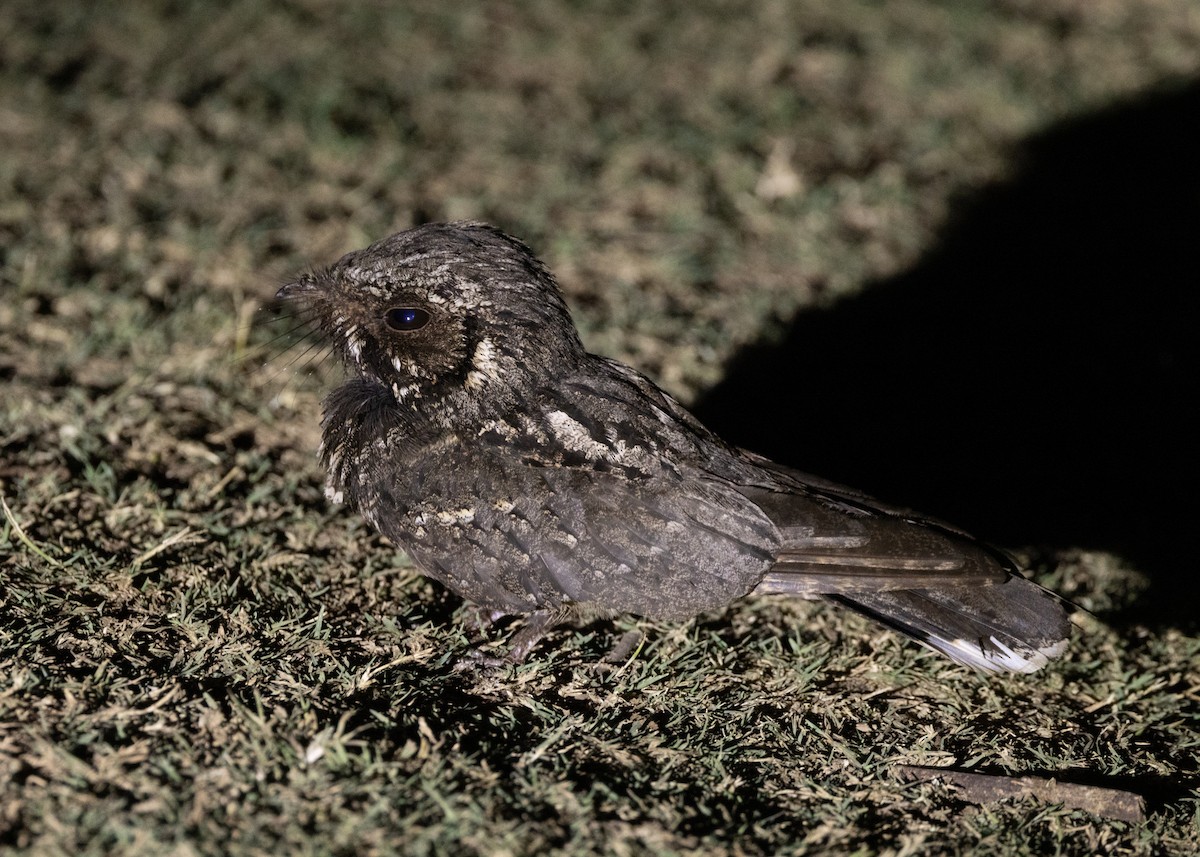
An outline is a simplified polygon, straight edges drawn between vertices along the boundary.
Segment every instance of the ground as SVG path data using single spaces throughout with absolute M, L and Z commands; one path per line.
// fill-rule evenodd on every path
M 1190 541 L 1195 418 L 1184 414 L 1197 365 L 1190 339 L 1200 207 L 1200 20 L 1194 0 L 934 2 L 384 3 L 13 2 L 0 23 L 0 715 L 0 851 L 42 854 L 692 854 L 1193 854 L 1200 820 L 1200 646 Z M 953 665 L 858 618 L 815 605 L 760 598 L 680 625 L 625 619 L 558 631 L 520 668 L 457 671 L 471 647 L 459 602 L 324 495 L 316 457 L 320 397 L 341 373 L 269 301 L 287 277 L 419 221 L 484 218 L 527 240 L 558 274 L 588 346 L 644 370 L 739 443 L 963 523 L 1017 553 L 1036 577 L 1084 606 L 1068 655 L 1037 676 L 988 678 Z M 1120 821 L 1032 797 L 977 803 L 943 784 L 903 782 L 901 764 L 1119 788 L 1146 798 L 1145 821 Z M 617 640 L 634 628 L 646 637 L 626 658 L 605 660 Z

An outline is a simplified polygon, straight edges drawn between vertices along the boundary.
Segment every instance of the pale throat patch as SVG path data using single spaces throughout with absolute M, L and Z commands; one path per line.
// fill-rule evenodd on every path
M 419 389 L 418 384 L 403 385 L 393 382 L 391 386 L 394 398 L 399 402 L 403 402 L 407 397 L 411 395 Z
M 471 388 L 478 388 L 488 381 L 495 381 L 499 379 L 501 372 L 497 356 L 497 351 L 490 339 L 485 337 L 477 344 L 472 357 L 472 369 L 467 373 L 466 385 Z
M 352 325 L 345 329 L 342 334 L 346 343 L 346 349 L 356 364 L 361 364 L 361 357 L 364 346 L 364 342 L 361 337 L 357 335 L 358 325 Z

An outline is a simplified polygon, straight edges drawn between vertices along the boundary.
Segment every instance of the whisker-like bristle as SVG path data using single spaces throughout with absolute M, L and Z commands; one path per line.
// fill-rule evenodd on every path
M 286 346 L 276 354 L 268 357 L 268 361 L 288 351 L 309 334 L 315 332 L 312 327 L 313 319 L 306 319 L 297 324 L 283 331 L 264 342 L 257 344 L 254 348 L 246 350 L 248 356 L 261 354 L 265 352 L 269 354 L 278 343 L 286 342 Z
M 284 368 L 292 368 L 303 361 L 310 363 L 312 362 L 311 354 L 325 350 L 328 352 L 332 350 L 328 343 L 320 341 L 313 341 L 304 350 L 295 355 L 286 363 Z
M 319 314 L 316 308 L 302 301 L 286 304 L 275 302 L 260 307 L 254 327 L 279 330 L 265 340 L 247 349 L 241 357 L 246 362 L 256 361 L 259 369 L 271 372 L 264 380 L 265 385 L 274 385 L 282 374 L 288 373 L 292 379 L 302 374 L 312 374 L 323 365 L 334 350 L 326 338 L 321 335 Z M 277 327 L 281 322 L 286 325 L 281 331 Z

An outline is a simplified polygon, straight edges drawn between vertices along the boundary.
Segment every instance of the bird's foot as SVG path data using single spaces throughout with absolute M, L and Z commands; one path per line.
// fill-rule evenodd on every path
M 482 642 L 486 633 L 496 622 L 508 615 L 502 611 L 469 604 L 462 608 L 461 624 L 469 640 L 474 643 Z
M 508 652 L 501 658 L 485 654 L 478 648 L 472 649 L 455 665 L 455 671 L 498 669 L 523 663 L 525 659 L 551 628 L 563 621 L 565 617 L 561 611 L 536 611 L 525 617 L 525 625 L 508 640 Z M 487 626 L 505 614 L 497 612 L 480 609 L 478 614 L 490 616 Z

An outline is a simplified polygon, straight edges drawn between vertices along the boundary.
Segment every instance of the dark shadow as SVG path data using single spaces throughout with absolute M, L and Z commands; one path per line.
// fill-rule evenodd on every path
M 748 349 L 733 362 L 725 380 L 699 403 L 697 415 L 727 439 L 794 466 L 949 520 L 1001 545 L 1098 548 L 1123 555 L 1152 578 L 1151 590 L 1138 609 L 1138 621 L 1195 625 L 1200 584 L 1193 543 L 1197 526 L 1200 415 L 1200 81 L 1056 126 L 1028 141 L 1018 176 L 966 200 L 940 243 L 914 268 L 828 310 L 799 313 L 782 345 Z

